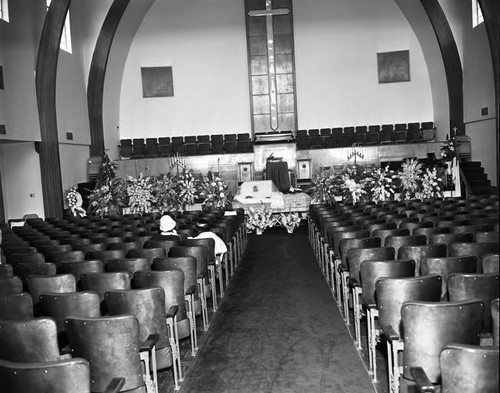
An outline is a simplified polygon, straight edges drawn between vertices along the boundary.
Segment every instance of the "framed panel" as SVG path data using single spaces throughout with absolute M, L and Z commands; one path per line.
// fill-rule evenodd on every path
M 253 162 L 239 162 L 238 165 L 238 182 L 244 182 L 253 181 L 254 171 L 253 166 Z
M 379 83 L 389 83 L 410 81 L 410 73 L 409 50 L 404 50 L 402 51 L 386 52 L 377 54 L 378 71 Z
M 170 97 L 174 95 L 173 88 L 173 83 L 172 66 L 166 66 L 164 67 L 141 67 L 141 71 L 143 88 L 143 98 L 156 97 Z

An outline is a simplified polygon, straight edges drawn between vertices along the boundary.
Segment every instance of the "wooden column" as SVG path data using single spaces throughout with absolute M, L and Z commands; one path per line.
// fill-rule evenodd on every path
M 105 77 L 109 55 L 111 50 L 113 40 L 117 29 L 130 0 L 114 0 L 107 14 L 100 31 L 96 44 L 93 55 L 89 73 L 87 96 L 91 141 L 90 152 L 90 156 L 102 156 L 105 148 L 104 143 L 103 101 Z
M 442 54 L 446 75 L 449 100 L 450 126 L 450 131 L 456 126 L 458 135 L 465 135 L 464 125 L 463 96 L 463 73 L 458 49 L 450 26 L 442 9 L 437 0 L 420 0 L 422 5 L 428 16 L 433 27 Z
M 46 217 L 62 217 L 64 207 L 59 150 L 56 105 L 56 94 L 57 66 L 62 32 L 71 0 L 52 0 L 46 16 L 40 40 L 36 68 L 36 75 L 35 79 L 38 110 L 39 114 L 41 141 L 39 145 L 39 151 L 44 208 Z

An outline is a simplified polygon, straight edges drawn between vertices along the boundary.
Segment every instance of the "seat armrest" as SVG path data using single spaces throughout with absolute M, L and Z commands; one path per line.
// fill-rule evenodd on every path
M 151 351 L 151 350 L 156 344 L 159 339 L 159 335 L 157 334 L 151 334 L 144 342 L 141 346 L 140 348 L 140 352 L 147 351 Z
M 113 378 L 106 388 L 104 392 L 105 393 L 118 393 L 125 383 L 125 378 L 121 377 L 119 378 Z
M 192 285 L 189 287 L 188 288 L 185 293 L 187 295 L 191 295 L 195 293 L 196 291 L 196 287 L 197 289 L 196 285 Z
M 205 277 L 205 276 L 201 274 L 199 275 L 198 275 L 197 279 L 204 279 Z
M 371 310 L 378 308 L 375 306 L 377 305 L 373 303 L 367 304 L 365 302 L 366 307 Z
M 178 304 L 170 307 L 167 313 L 166 318 L 174 318 L 178 312 L 179 308 Z
M 393 328 L 389 326 L 384 325 L 380 327 L 386 337 L 389 341 L 398 341 L 399 339 L 399 335 Z
M 436 392 L 435 388 L 430 381 L 423 368 L 421 367 L 410 367 L 410 372 L 419 389 L 418 391 L 421 392 Z

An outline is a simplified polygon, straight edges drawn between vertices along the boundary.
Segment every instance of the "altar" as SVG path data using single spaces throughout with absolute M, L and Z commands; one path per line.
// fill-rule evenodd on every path
M 263 180 L 261 181 L 253 181 L 243 182 L 238 189 L 233 199 L 232 204 L 233 208 L 243 208 L 247 212 L 249 207 L 258 208 L 268 208 L 277 213 L 284 212 L 308 212 L 311 201 L 311 197 L 307 194 L 303 192 L 285 193 L 280 192 L 274 183 L 270 180 Z

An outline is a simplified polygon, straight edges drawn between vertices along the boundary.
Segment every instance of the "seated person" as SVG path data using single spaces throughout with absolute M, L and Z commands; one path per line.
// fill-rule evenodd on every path
M 215 242 L 215 253 L 217 257 L 227 252 L 227 247 L 223 240 L 217 235 L 210 230 L 210 224 L 208 220 L 200 219 L 196 224 L 196 228 L 199 234 L 195 238 L 212 238 Z
M 172 237 L 173 236 L 182 238 L 181 240 L 187 238 L 184 236 L 180 236 L 175 229 L 177 224 L 173 218 L 168 215 L 163 215 L 160 220 L 160 233 L 153 235 L 152 240 L 164 240 Z

